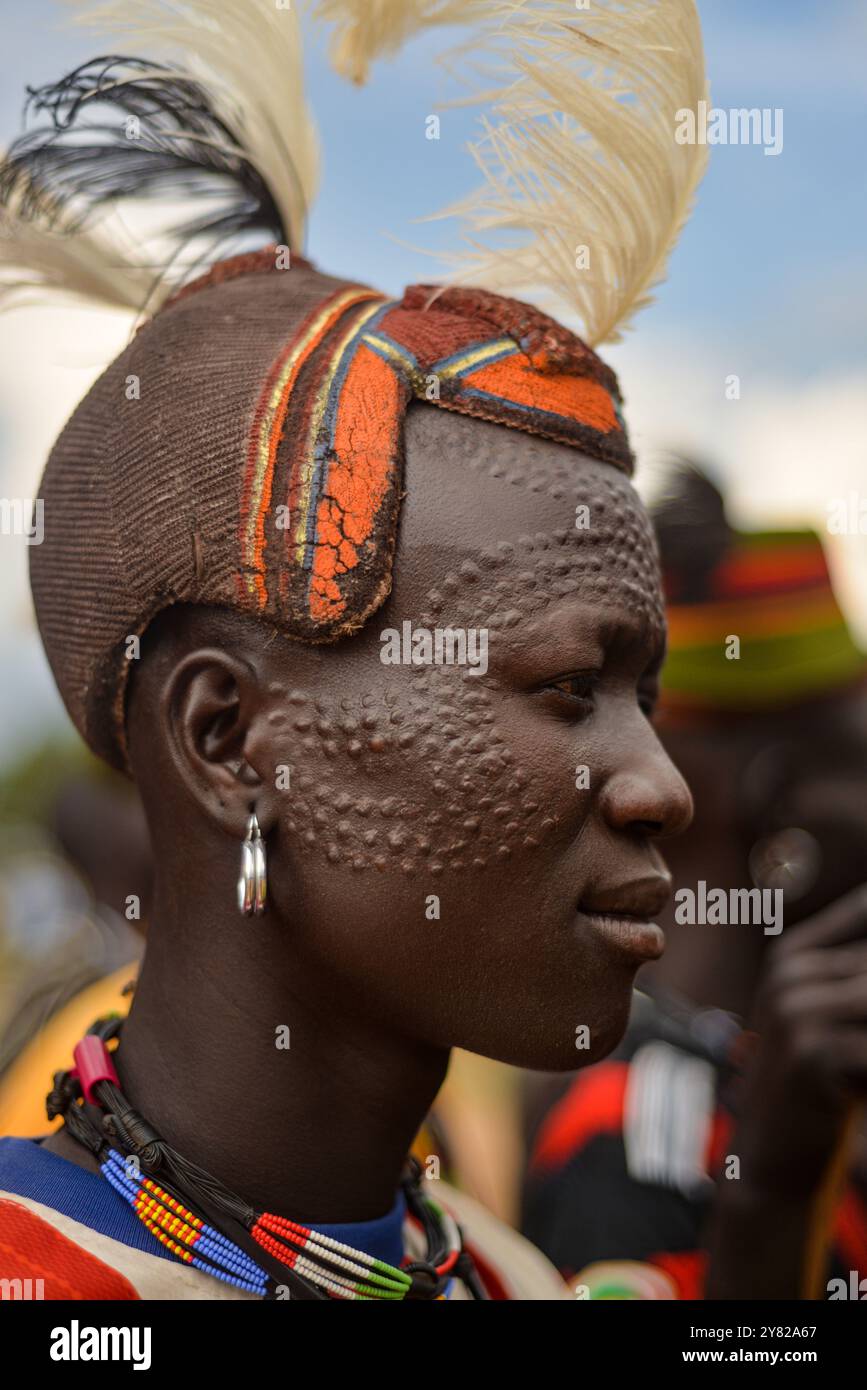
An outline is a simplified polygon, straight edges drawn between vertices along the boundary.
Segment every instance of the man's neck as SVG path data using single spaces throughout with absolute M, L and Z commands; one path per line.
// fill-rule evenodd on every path
M 167 1142 L 258 1209 L 321 1224 L 375 1219 L 391 1209 L 405 1157 L 446 1073 L 448 1052 L 421 1046 L 373 1024 L 336 998 L 334 989 L 306 977 L 297 963 L 263 961 L 263 948 L 277 931 L 273 924 L 256 939 L 240 919 L 225 930 L 213 923 L 208 949 L 191 950 L 188 925 L 173 933 L 164 919 L 153 934 L 115 1060 L 124 1093 Z

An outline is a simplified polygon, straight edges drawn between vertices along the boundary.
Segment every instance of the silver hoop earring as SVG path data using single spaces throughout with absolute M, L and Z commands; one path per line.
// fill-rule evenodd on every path
M 241 849 L 241 869 L 237 887 L 239 911 L 244 915 L 259 915 L 264 912 L 267 895 L 267 878 L 265 846 L 263 841 L 255 812 L 248 817 L 245 836 Z

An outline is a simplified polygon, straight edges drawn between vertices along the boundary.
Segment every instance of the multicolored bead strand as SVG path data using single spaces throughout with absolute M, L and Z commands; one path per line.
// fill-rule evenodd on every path
M 172 1254 L 184 1262 L 236 1287 L 264 1296 L 267 1290 L 268 1277 L 245 1252 L 223 1235 L 197 1217 L 151 1179 L 130 1177 L 122 1157 L 116 1150 L 111 1150 L 101 1170 L 112 1187 L 129 1203 L 144 1226 Z
M 353 1299 L 403 1299 L 411 1284 L 410 1276 L 401 1270 L 298 1223 L 264 1212 L 252 1229 L 252 1236 L 267 1250 L 288 1265 L 325 1286 L 331 1285 L 337 1296 Z M 320 1270 L 314 1262 L 317 1258 L 328 1262 L 331 1267 L 327 1272 Z M 339 1270 L 345 1270 L 348 1275 L 361 1275 L 361 1281 L 340 1275 Z

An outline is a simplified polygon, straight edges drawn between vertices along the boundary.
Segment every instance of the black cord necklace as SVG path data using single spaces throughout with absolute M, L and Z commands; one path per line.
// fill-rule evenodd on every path
M 455 1219 L 422 1191 L 421 1168 L 414 1156 L 409 1158 L 400 1182 L 409 1215 L 422 1231 L 427 1245 L 425 1258 L 395 1267 L 301 1224 L 267 1212 L 260 1212 L 173 1149 L 123 1095 L 107 1044 L 120 1036 L 123 1020 L 113 1016 L 95 1023 L 74 1050 L 75 1068 L 57 1073 L 46 1105 L 50 1120 L 62 1115 L 68 1133 L 94 1155 L 104 1178 L 129 1204 L 152 1235 L 177 1259 L 236 1287 L 268 1299 L 443 1300 L 451 1279 L 460 1278 L 474 1300 L 487 1297 Z M 91 1116 L 89 1106 L 98 1110 L 98 1121 Z

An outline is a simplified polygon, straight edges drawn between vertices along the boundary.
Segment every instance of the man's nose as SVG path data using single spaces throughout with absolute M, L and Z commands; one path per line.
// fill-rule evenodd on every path
M 646 735 L 640 740 L 641 746 L 630 744 L 618 766 L 608 776 L 600 796 L 600 808 L 608 824 L 617 831 L 664 838 L 682 833 L 690 824 L 693 814 L 693 802 L 689 788 L 649 725 L 645 723 Z

